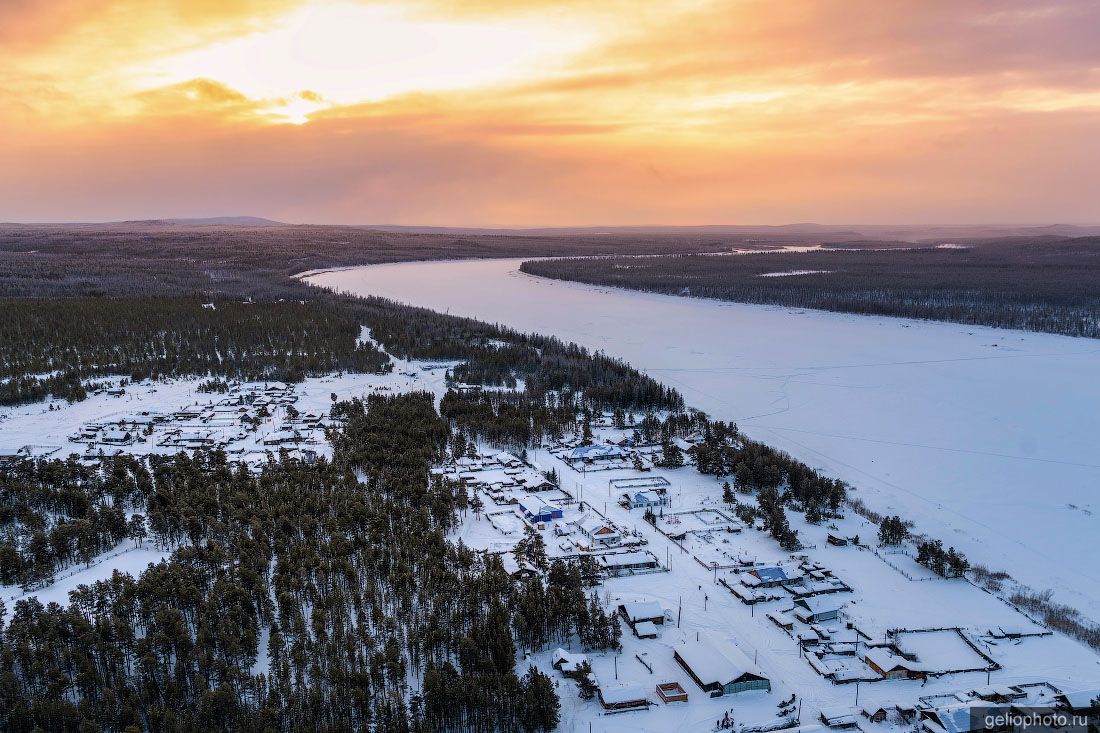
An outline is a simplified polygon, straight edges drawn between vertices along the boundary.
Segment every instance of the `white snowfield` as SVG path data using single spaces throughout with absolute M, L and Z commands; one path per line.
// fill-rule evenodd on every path
M 519 259 L 379 265 L 310 275 L 308 282 L 362 295 L 375 295 L 562 338 L 621 358 L 681 391 L 688 403 L 724 420 L 735 421 L 751 435 L 853 484 L 868 506 L 916 521 L 919 529 L 961 550 L 974 562 L 1005 570 L 1034 589 L 1055 589 L 1055 599 L 1100 619 L 1100 504 L 1096 493 L 1100 483 L 1100 344 L 1095 340 L 968 326 L 749 305 L 649 294 L 540 279 L 518 272 Z

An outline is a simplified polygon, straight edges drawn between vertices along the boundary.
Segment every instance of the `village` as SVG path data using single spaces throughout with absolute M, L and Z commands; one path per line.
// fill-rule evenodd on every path
M 930 733 L 968 733 L 981 723 L 970 719 L 970 707 L 994 705 L 1084 710 L 1100 692 L 1100 666 L 1090 649 L 1048 629 L 999 598 L 961 578 L 942 578 L 916 562 L 910 549 L 878 547 L 877 526 L 851 513 L 814 525 L 791 513 L 803 547 L 786 553 L 758 524 L 746 526 L 722 499 L 720 484 L 691 467 L 692 442 L 677 438 L 689 465 L 673 468 L 660 466 L 661 445 L 632 444 L 629 430 L 614 429 L 605 415 L 587 443 L 577 439 L 545 444 L 522 460 L 512 453 L 484 447 L 433 470 L 471 492 L 481 510 L 465 522 L 456 540 L 499 556 L 516 579 L 540 572 L 511 549 L 533 533 L 542 538 L 549 560 L 586 561 L 598 571 L 600 602 L 618 617 L 623 631 L 621 651 L 592 653 L 575 646 L 530 655 L 530 661 L 557 677 L 563 708 L 563 729 L 670 731 L 729 729 L 756 733 L 773 730 L 920 730 Z M 592 700 L 582 699 L 583 690 L 595 688 Z
M 519 666 L 534 665 L 553 677 L 562 702 L 561 731 L 763 731 L 890 730 L 954 733 L 975 731 L 969 711 L 973 705 L 1045 706 L 1082 710 L 1100 693 L 1100 663 L 1089 648 L 1050 629 L 965 578 L 942 578 L 916 562 L 911 548 L 878 546 L 876 525 L 848 511 L 812 525 L 797 511 L 789 515 L 802 547 L 787 552 L 756 522 L 745 524 L 713 476 L 701 475 L 691 463 L 698 436 L 674 439 L 686 465 L 662 466 L 662 446 L 640 442 L 631 426 L 617 427 L 609 414 L 594 419 L 591 438 L 574 435 L 519 452 L 471 442 L 461 454 L 454 451 L 431 474 L 467 493 L 471 510 L 450 540 L 498 557 L 517 581 L 543 573 L 515 549 L 537 535 L 550 562 L 583 563 L 593 574 L 592 591 L 621 627 L 621 649 L 595 653 L 574 642 L 528 654 Z M 335 398 L 425 388 L 440 398 L 451 387 L 444 364 L 404 363 L 387 375 L 334 375 L 294 385 L 271 383 L 228 384 L 223 392 L 199 392 L 195 379 L 127 385 L 64 408 L 67 420 L 57 420 L 55 411 L 8 412 L 4 440 L 23 444 L 0 453 L 0 460 L 69 453 L 90 464 L 117 453 L 167 454 L 199 448 L 217 448 L 256 471 L 281 451 L 307 462 L 332 455 L 325 431 L 335 426 L 328 412 Z M 107 569 L 92 568 L 65 583 L 92 580 Z M 37 432 L 40 424 L 59 425 L 52 434 Z
M 216 391 L 204 391 L 202 381 L 193 379 L 132 382 L 116 379 L 81 404 L 32 405 L 11 409 L 0 415 L 3 443 L 0 447 L 0 462 L 32 457 L 67 457 L 74 454 L 84 464 L 95 465 L 114 455 L 168 455 L 200 449 L 224 451 L 234 462 L 246 464 L 254 474 L 282 453 L 307 463 L 332 455 L 325 431 L 337 426 L 329 414 L 334 399 L 348 399 L 370 393 L 419 388 L 440 390 L 443 380 L 434 370 L 405 370 L 401 373 L 329 375 L 294 384 L 279 382 L 226 382 Z

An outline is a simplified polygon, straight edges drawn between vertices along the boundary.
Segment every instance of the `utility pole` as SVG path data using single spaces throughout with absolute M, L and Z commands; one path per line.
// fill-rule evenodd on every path
M 677 624 L 677 628 L 680 628 L 681 623 L 682 605 L 682 596 L 680 596 L 678 603 Z

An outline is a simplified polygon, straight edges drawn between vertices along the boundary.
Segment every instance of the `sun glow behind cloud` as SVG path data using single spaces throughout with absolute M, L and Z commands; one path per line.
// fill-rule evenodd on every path
M 330 107 L 375 102 L 403 94 L 440 92 L 481 87 L 549 75 L 562 68 L 573 55 L 593 45 L 597 38 L 596 30 L 575 24 L 552 25 L 534 18 L 471 21 L 451 18 L 430 18 L 394 5 L 364 5 L 338 2 L 304 6 L 284 16 L 272 28 L 212 44 L 195 50 L 155 60 L 135 73 L 135 84 L 150 89 L 184 83 L 195 78 L 210 79 L 260 102 L 259 114 L 298 123 L 307 121 L 310 113 Z

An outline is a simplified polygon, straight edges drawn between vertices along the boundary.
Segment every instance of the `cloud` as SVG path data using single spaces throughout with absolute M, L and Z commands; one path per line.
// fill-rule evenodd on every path
M 260 92 L 228 82 L 218 69 L 151 85 L 147 69 L 166 59 L 279 27 L 302 2 L 93 0 L 70 4 L 20 0 L 0 8 L 0 20 L 26 25 L 27 35 L 13 40 L 0 81 L 0 157 L 14 174 L 0 179 L 0 219 L 105 219 L 240 212 L 293 221 L 498 225 L 821 221 L 916 222 L 1091 219 L 1100 188 L 1094 173 L 1100 159 L 1094 133 L 1100 123 L 1100 6 L 1090 1 L 882 0 L 871 5 L 853 0 L 685 0 L 644 6 L 610 0 L 586 2 L 414 0 L 402 5 L 404 17 L 492 25 L 519 33 L 540 17 L 553 34 L 580 29 L 597 43 L 562 45 L 576 51 L 507 79 L 484 78 L 445 87 L 403 82 L 372 99 L 335 99 L 298 66 L 290 79 L 275 75 Z

